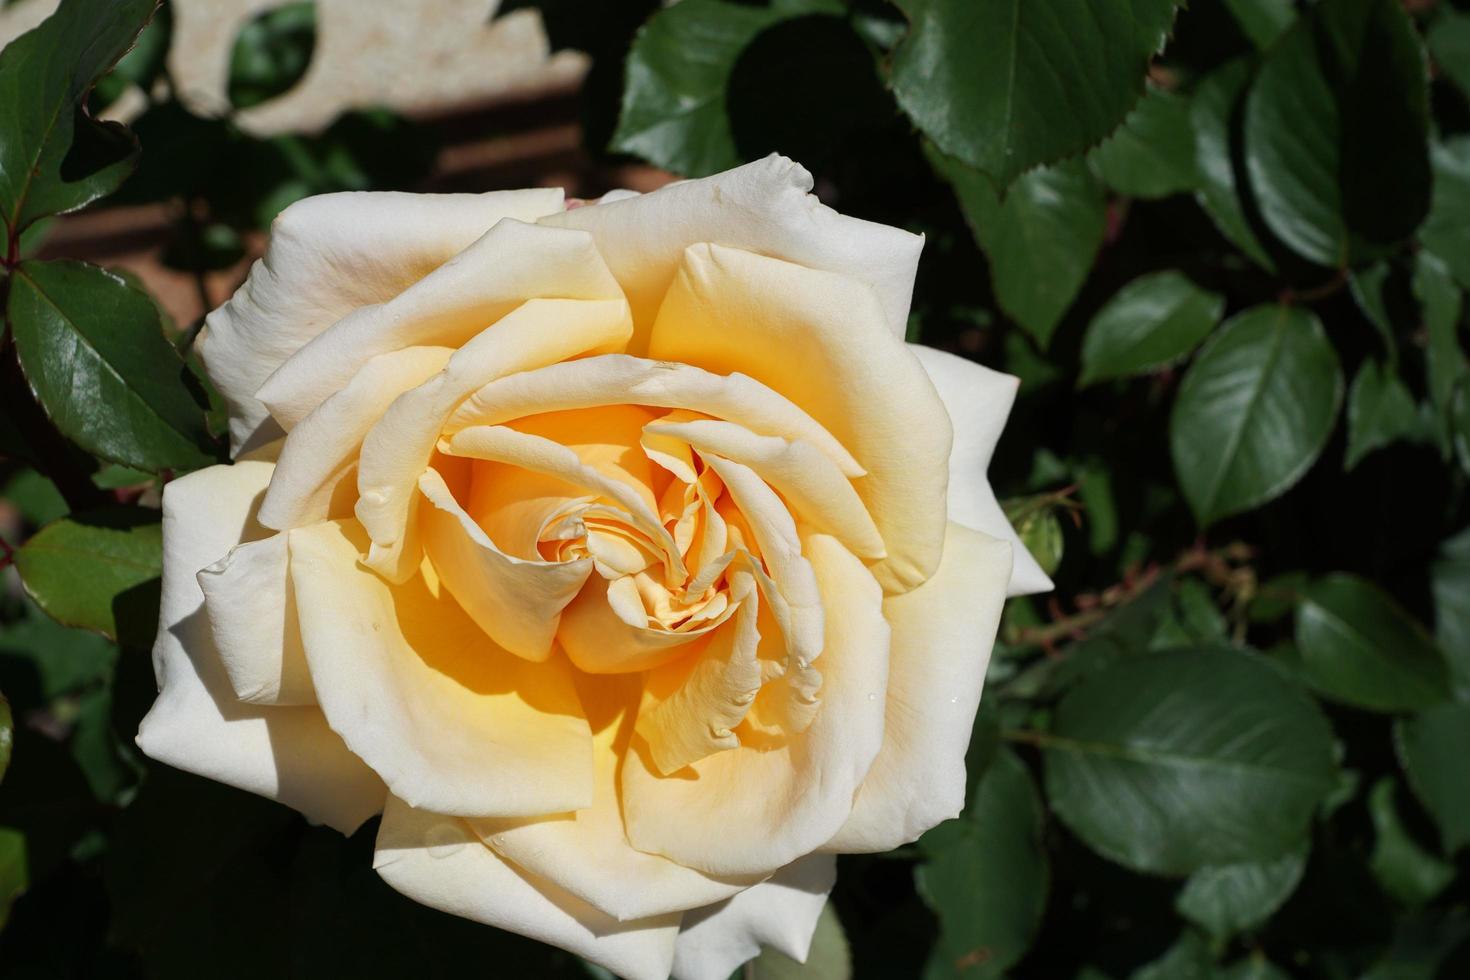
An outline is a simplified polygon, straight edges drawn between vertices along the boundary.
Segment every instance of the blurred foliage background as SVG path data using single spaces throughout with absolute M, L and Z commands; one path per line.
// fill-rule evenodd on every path
M 229 295 L 280 208 L 307 194 L 346 189 L 477 189 L 557 182 L 580 196 L 711 173 L 778 150 L 811 168 L 828 205 L 928 236 L 908 334 L 1022 378 L 1018 403 L 990 474 L 1016 523 L 1057 584 L 1056 593 L 1008 605 L 972 747 L 967 812 L 896 853 L 847 858 L 807 967 L 769 953 L 744 972 L 764 978 L 1453 978 L 1470 976 L 1470 395 L 1463 296 L 1470 285 L 1470 3 L 1446 0 L 1151 0 L 683 0 L 677 4 L 512 0 L 484 17 L 540 16 L 552 50 L 586 53 L 583 82 L 411 117 L 359 106 L 320 132 L 249 136 L 237 115 L 299 86 L 318 42 L 315 4 L 290 2 L 254 17 L 233 40 L 226 112 L 200 116 L 174 98 L 167 55 L 175 12 L 150 0 L 67 0 L 53 19 L 0 52 L 0 194 L 7 234 L 0 433 L 0 835 L 0 975 L 12 977 L 591 976 L 596 970 L 551 949 L 418 907 L 392 893 L 369 869 L 373 824 L 347 841 L 263 800 L 147 762 L 131 742 L 155 689 L 148 652 L 157 613 L 159 487 L 174 475 L 225 458 L 218 407 L 188 350 L 203 313 Z M 91 117 L 129 97 L 130 130 Z

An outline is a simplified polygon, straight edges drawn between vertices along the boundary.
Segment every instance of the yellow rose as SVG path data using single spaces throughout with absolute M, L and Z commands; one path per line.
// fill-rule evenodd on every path
M 810 197 L 811 176 L 789 160 L 773 157 L 724 174 L 567 211 L 554 189 L 465 195 L 339 194 L 301 201 L 276 220 L 268 253 L 200 336 L 201 357 L 229 406 L 236 461 L 173 481 L 165 491 L 162 623 L 153 658 L 161 691 L 137 738 L 152 758 L 274 798 L 346 833 L 381 812 L 375 867 L 394 888 L 428 905 L 559 945 L 630 978 L 722 979 L 765 944 L 802 957 L 834 876 L 834 853 L 890 850 L 962 807 L 965 751 L 1004 594 L 1049 586 L 1005 522 L 984 473 L 1015 392 L 1015 380 L 902 339 L 922 238 L 837 214 Z

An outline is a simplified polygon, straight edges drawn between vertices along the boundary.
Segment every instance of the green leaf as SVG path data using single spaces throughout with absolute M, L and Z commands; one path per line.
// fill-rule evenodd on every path
M 1175 469 L 1186 498 L 1201 525 L 1255 507 L 1281 495 L 1301 478 L 1319 456 L 1331 432 L 1342 394 L 1343 383 L 1337 357 L 1317 318 L 1306 310 L 1282 306 L 1259 306 L 1230 318 L 1203 350 L 1183 379 L 1170 421 L 1170 442 Z
M 3 693 L 0 693 L 0 780 L 3 780 L 5 772 L 8 769 L 13 745 L 13 718 L 10 706 Z
M 1177 582 L 1171 601 L 1164 609 L 1155 632 L 1149 641 L 1149 649 L 1162 650 L 1180 647 L 1225 643 L 1227 639 L 1227 624 L 1219 609 L 1209 588 L 1200 579 L 1184 578 Z
M 1074 161 L 1031 171 L 1014 182 L 1001 202 L 989 180 L 978 172 L 929 148 L 929 157 L 936 170 L 953 186 L 967 222 L 989 262 L 992 285 L 1000 307 L 1044 348 L 1090 272 L 1106 229 L 1106 203 L 1102 187 L 1082 162 Z
M 1371 583 L 1351 575 L 1333 573 L 1308 585 L 1297 615 L 1295 641 L 1302 655 L 1307 681 L 1327 698 L 1365 709 L 1385 712 L 1410 711 L 1431 706 L 1447 699 L 1450 688 L 1446 662 L 1430 636 L 1400 606 Z
M 1395 0 L 1321 0 L 1270 49 L 1249 96 L 1245 116 L 1246 158 L 1252 184 L 1268 227 L 1303 258 L 1337 268 L 1373 258 L 1414 231 L 1429 210 L 1429 190 L 1427 65 L 1423 48 L 1409 19 Z
M 1206 943 L 1197 933 L 1186 931 L 1180 936 L 1179 940 L 1160 957 L 1132 972 L 1128 980 L 1214 980 L 1214 960 Z
M 1244 32 L 1256 47 L 1263 50 L 1268 48 L 1290 27 L 1296 16 L 1294 0 L 1225 0 L 1225 4 Z
M 1258 952 L 1251 956 L 1240 960 L 1217 972 L 1214 980 L 1292 980 L 1291 975 L 1267 960 Z
M 742 980 L 850 980 L 853 974 L 850 949 L 840 921 L 830 900 L 824 907 L 818 920 L 805 963 L 801 963 L 770 947 L 765 948 L 760 955 L 745 966 L 741 975 Z
M 1305 869 L 1307 852 L 1303 849 L 1267 862 L 1251 862 L 1202 868 L 1190 875 L 1176 898 L 1175 907 L 1181 916 L 1199 926 L 1214 937 L 1227 938 L 1260 925 L 1273 915 L 1298 887 Z
M 186 366 L 162 334 L 156 308 L 147 295 L 127 285 L 120 277 L 81 262 L 23 262 L 13 273 L 7 310 L 20 360 L 30 386 L 58 429 L 85 450 L 111 461 L 149 471 L 199 468 L 215 461 L 208 447 L 203 408 L 194 396 Z
M 33 603 L 26 602 L 23 616 L 0 626 L 0 676 L 12 673 L 25 676 L 27 688 L 33 688 L 33 694 L 25 699 L 48 704 L 57 698 L 106 681 L 112 673 L 117 657 L 117 647 L 106 639 L 93 633 L 63 626 L 42 613 Z
M 1421 306 L 1427 341 L 1425 350 L 1426 368 L 1430 398 L 1439 430 L 1445 434 L 1444 443 L 1447 449 L 1450 445 L 1451 417 L 1455 388 L 1468 374 L 1466 357 L 1458 338 L 1463 301 L 1461 290 L 1452 278 L 1447 264 L 1431 252 L 1421 251 L 1415 258 L 1413 285 L 1414 294 Z
M 1088 156 L 1106 185 L 1125 196 L 1149 199 L 1193 191 L 1199 183 L 1195 152 L 1195 142 L 1188 99 L 1176 93 L 1151 86 L 1121 126 Z
M 1048 887 L 1047 855 L 1042 844 L 1043 808 L 1025 765 L 1010 750 L 1001 750 L 986 772 L 964 814 L 929 831 L 918 843 L 927 860 L 914 871 L 919 894 L 941 920 L 940 934 L 924 975 L 931 980 L 946 977 L 984 978 L 1001 976 L 1026 953 L 1040 924 Z
M 12 902 L 27 889 L 29 882 L 25 834 L 11 827 L 0 827 L 0 929 L 4 929 Z
M 1384 777 L 1377 782 L 1369 793 L 1368 807 L 1376 833 L 1369 868 L 1387 893 L 1405 905 L 1418 906 L 1430 902 L 1455 878 L 1455 868 L 1428 852 L 1415 842 L 1400 818 L 1395 803 L 1395 783 L 1391 777 Z
M 161 528 L 157 511 L 118 507 L 69 516 L 42 529 L 16 551 L 15 562 L 27 591 L 45 612 L 60 623 L 99 632 L 128 646 L 149 646 L 156 628 L 158 589 L 162 563 Z
M 1444 853 L 1452 854 L 1470 843 L 1470 781 L 1467 777 L 1467 761 L 1470 757 L 1470 704 L 1452 703 L 1434 707 L 1414 717 L 1399 720 L 1395 729 L 1395 742 L 1400 763 L 1416 796 L 1439 826 Z
M 1470 136 L 1457 136 L 1442 142 L 1436 142 L 1431 149 L 1433 172 L 1433 191 L 1430 212 L 1418 235 L 1421 244 L 1442 261 L 1462 288 L 1470 288 Z
M 1347 413 L 1348 439 L 1344 468 L 1351 471 L 1367 454 L 1402 440 L 1414 440 L 1420 436 L 1421 422 L 1417 404 L 1407 386 L 1390 367 L 1368 360 L 1363 362 L 1349 390 Z
M 637 155 L 661 167 L 686 176 L 702 176 L 726 170 L 743 162 L 731 126 L 727 96 L 731 75 L 740 56 L 763 30 L 793 17 L 816 12 L 840 10 L 840 6 L 815 0 L 784 0 L 764 7 L 720 0 L 687 0 L 659 11 L 638 32 L 627 58 L 626 79 L 618 123 L 610 149 Z
M 1382 261 L 1354 271 L 1349 276 L 1349 290 L 1359 310 L 1378 332 L 1382 340 L 1389 367 L 1396 367 L 1398 355 L 1395 343 L 1392 318 L 1388 312 L 1384 292 L 1391 270 L 1387 262 Z
M 1142 374 L 1177 362 L 1188 356 L 1219 321 L 1225 306 L 1223 296 L 1201 289 L 1178 271 L 1169 270 L 1143 276 L 1122 287 L 1093 317 L 1084 336 L 1081 355 L 1082 365 L 1080 384 L 1087 385 L 1103 379 Z
M 1042 739 L 1047 792 L 1054 811 L 1080 839 L 1104 857 L 1137 871 L 1184 875 L 1205 866 L 1274 859 L 1299 848 L 1316 805 L 1332 786 L 1335 772 L 1330 728 L 1318 708 L 1295 684 L 1253 654 L 1206 647 L 1120 657 L 1080 681 L 1058 705 L 1051 733 Z
M 1470 96 L 1470 16 L 1459 12 L 1447 4 L 1440 4 L 1432 25 L 1426 35 L 1429 50 L 1443 74 L 1449 77 L 1464 95 Z
M 898 102 L 922 132 L 946 154 L 985 174 L 1004 187 L 1029 169 L 1077 154 L 1100 141 L 1119 125 L 1143 93 L 1145 76 L 1151 57 L 1162 48 L 1177 5 L 1173 0 L 1091 0 L 1083 7 L 1071 0 L 896 0 L 910 21 L 910 30 L 893 55 L 892 84 Z
M 1252 64 L 1243 58 L 1224 65 L 1204 78 L 1194 92 L 1190 112 L 1194 131 L 1196 166 L 1199 183 L 1196 199 L 1225 238 L 1235 245 L 1249 258 L 1267 271 L 1275 272 L 1275 265 L 1259 238 L 1247 211 L 1245 196 L 1248 190 L 1243 168 L 1236 158 L 1234 132 L 1236 118 L 1253 72 Z
M 94 83 L 128 49 L 151 15 L 158 0 L 64 0 L 53 15 L 37 28 L 11 42 L 0 54 L 0 124 L 7 136 L 0 143 L 0 213 L 11 235 L 16 235 L 39 217 L 74 210 L 114 190 L 136 165 L 137 142 L 126 129 L 115 123 L 97 124 L 85 112 L 83 99 Z
M 1455 693 L 1459 700 L 1470 702 L 1470 527 L 1441 544 L 1438 558 L 1431 566 L 1430 577 L 1435 610 L 1435 637 L 1449 662 Z

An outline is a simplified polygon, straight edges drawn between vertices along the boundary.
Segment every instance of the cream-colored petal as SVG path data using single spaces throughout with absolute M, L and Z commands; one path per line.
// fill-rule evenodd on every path
M 818 920 L 836 878 L 835 857 L 816 854 L 798 859 L 766 880 L 722 903 L 686 914 L 677 940 L 672 976 L 676 980 L 726 980 L 744 963 L 759 955 L 762 946 L 770 946 L 798 961 L 805 962 Z
M 446 347 L 413 347 L 373 357 L 354 375 L 345 387 L 333 394 L 291 430 L 280 451 L 278 467 L 260 511 L 260 521 L 267 526 L 283 530 L 329 519 L 333 494 L 355 468 L 362 442 L 370 429 L 398 396 L 430 379 L 445 367 L 454 351 Z
M 886 556 L 883 539 L 852 484 L 830 460 L 810 443 L 773 436 L 760 436 L 735 423 L 711 418 L 676 422 L 655 421 L 644 428 L 653 435 L 684 441 L 701 453 L 718 455 L 749 467 L 786 499 L 797 516 L 816 530 L 831 534 L 861 558 L 878 559 Z
M 373 868 L 391 887 L 421 904 L 559 947 L 598 964 L 628 980 L 666 980 L 669 974 L 680 915 L 676 913 L 621 923 L 553 883 L 508 863 L 480 841 L 464 820 L 412 808 L 390 796 L 378 834 Z
M 557 639 L 578 670 L 596 674 L 620 673 L 652 669 L 688 652 L 685 648 L 704 639 L 726 622 L 738 610 L 735 604 L 729 605 L 713 619 L 696 628 L 678 632 L 647 626 L 640 600 L 634 614 L 642 617 L 643 622 L 630 622 L 630 614 L 621 614 L 615 603 L 618 596 L 610 594 L 610 582 L 594 575 L 564 612 Z
M 280 707 L 245 704 L 237 701 L 213 640 L 196 572 L 218 560 L 243 539 L 268 533 L 254 522 L 253 514 L 273 469 L 270 463 L 250 462 L 204 469 L 168 483 L 163 494 L 164 566 L 159 634 L 152 655 L 160 693 L 137 733 L 137 743 L 145 754 L 169 765 L 275 799 L 347 834 L 382 809 L 385 790 L 377 776 L 349 751 L 315 706 Z
M 632 849 L 624 833 L 618 793 L 617 773 L 630 741 L 639 699 L 640 678 L 634 674 L 614 677 L 578 674 L 578 689 L 594 732 L 596 787 L 593 806 L 572 813 L 536 820 L 473 820 L 470 825 L 496 852 L 529 873 L 548 880 L 622 922 L 704 906 L 727 898 L 758 880 L 753 878 L 712 878 L 663 858 Z
M 591 733 L 582 715 L 566 660 L 531 663 L 497 647 L 431 576 L 432 566 L 406 584 L 393 586 L 358 563 L 368 539 L 351 521 L 322 523 L 290 532 L 291 566 L 305 650 L 323 713 L 351 748 L 379 774 L 395 796 L 425 809 L 462 816 L 531 815 L 560 812 L 589 805 L 592 797 Z
M 941 567 L 927 583 L 903 595 L 889 597 L 884 604 L 885 617 L 893 629 L 883 747 L 857 794 L 850 819 L 824 849 L 843 853 L 887 851 L 914 840 L 937 823 L 958 815 L 964 806 L 966 777 L 965 758 L 1009 578 L 1011 549 L 1008 543 L 951 522 Z
M 430 505 L 421 512 L 426 553 L 445 585 L 466 612 L 500 647 L 525 659 L 538 662 L 549 659 L 563 608 L 576 596 L 593 568 L 590 558 L 567 562 L 550 562 L 521 559 L 504 554 L 459 505 L 438 472 L 431 468 L 419 478 L 419 487 Z
M 762 160 L 707 178 L 680 182 L 634 198 L 609 201 L 547 217 L 540 223 L 592 231 L 598 247 L 634 305 L 639 333 L 631 352 L 640 353 L 652 319 L 687 246 L 712 241 L 782 259 L 808 267 L 842 274 L 869 286 L 878 298 L 883 322 L 894 338 L 903 338 L 923 238 L 899 229 L 844 216 L 821 204 L 810 192 L 813 177 L 797 163 L 774 154 Z
M 558 188 L 476 194 L 340 193 L 307 198 L 288 207 L 273 221 L 266 255 L 253 266 L 247 280 L 228 302 L 210 314 L 196 344 L 211 379 L 229 406 L 232 451 L 236 453 L 268 442 L 281 432 L 254 394 L 271 373 L 313 337 L 356 308 L 391 298 L 454 256 L 504 217 L 530 221 L 562 209 L 562 193 Z
M 277 368 L 255 394 L 287 431 L 348 382 L 371 358 L 413 346 L 460 347 L 530 298 L 622 300 L 622 293 L 586 233 L 533 225 L 509 219 L 500 221 L 473 244 L 398 295 L 381 304 L 359 307 L 317 335 Z
M 279 534 L 235 546 L 226 557 L 202 570 L 197 575 L 215 643 L 232 686 L 239 700 L 262 704 L 315 705 L 316 696 L 302 646 L 294 596 L 289 579 L 289 555 L 286 535 Z
M 499 424 L 531 414 L 619 404 L 633 404 L 673 409 L 685 409 L 738 423 L 755 433 L 809 441 L 835 462 L 845 476 L 860 477 L 866 472 L 835 437 L 787 398 L 742 374 L 722 376 L 691 365 L 612 354 L 571 361 L 497 379 L 466 399 L 445 423 L 445 431 L 451 433 L 470 426 Z
M 662 306 L 650 340 L 649 356 L 694 364 L 718 373 L 742 372 L 787 397 L 830 431 L 868 472 L 856 486 L 885 543 L 888 557 L 873 566 L 874 574 L 887 591 L 905 591 L 926 579 L 938 564 L 944 536 L 946 487 L 951 434 L 943 404 L 917 359 L 885 327 L 880 307 L 871 290 L 857 280 L 738 250 L 708 244 L 690 246 Z
M 1027 595 L 1050 591 L 1054 585 L 1022 543 L 1005 516 L 988 481 L 987 470 L 1019 387 L 1019 380 L 952 354 L 919 345 L 909 345 L 933 382 L 951 418 L 956 437 L 951 451 L 948 497 L 949 519 L 1012 544 L 1014 559 L 1008 595 Z
M 414 573 L 420 557 L 410 540 L 417 523 L 409 519 L 418 499 L 417 480 L 426 467 L 446 418 L 466 396 L 494 379 L 588 353 L 619 348 L 632 331 L 627 305 L 623 300 L 592 301 L 533 299 L 518 307 L 457 351 L 440 374 L 398 397 L 365 437 L 359 461 L 357 516 L 373 540 L 367 563 L 392 581 L 403 581 Z
M 890 630 L 882 615 L 882 591 L 863 564 L 827 535 L 813 535 L 804 540 L 804 550 L 815 569 L 826 613 L 826 648 L 821 657 L 823 705 L 806 732 L 780 743 L 721 751 L 668 778 L 659 775 L 642 740 L 635 738 L 622 775 L 624 815 L 630 841 L 639 849 L 668 857 L 688 867 L 717 875 L 769 873 L 815 850 L 832 837 L 851 812 L 853 796 L 876 755 L 883 740 L 883 708 Z

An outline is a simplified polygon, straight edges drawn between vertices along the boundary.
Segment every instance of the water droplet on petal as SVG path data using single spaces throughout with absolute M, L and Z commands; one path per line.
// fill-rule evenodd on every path
M 466 842 L 463 834 L 457 830 L 453 825 L 445 823 L 436 825 L 429 829 L 426 834 L 427 849 L 430 856 L 437 859 L 441 859 L 449 857 L 456 853 L 464 847 Z
M 870 693 L 866 696 L 870 702 L 877 700 L 877 693 Z

